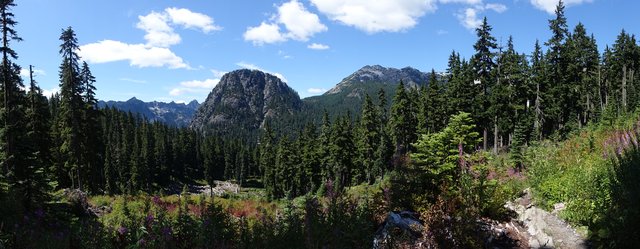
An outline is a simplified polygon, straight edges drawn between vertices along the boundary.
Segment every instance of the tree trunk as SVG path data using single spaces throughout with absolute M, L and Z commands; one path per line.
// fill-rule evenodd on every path
M 486 127 L 483 130 L 483 150 L 486 151 L 487 149 L 487 145 L 488 131 Z
M 623 65 L 622 87 L 621 91 L 622 93 L 622 104 L 623 112 L 626 112 L 627 110 L 627 92 L 626 88 L 627 82 L 627 66 L 625 65 Z
M 497 119 L 497 115 L 495 115 L 494 118 L 494 146 L 493 150 L 494 154 L 497 154 L 498 138 L 498 132 Z

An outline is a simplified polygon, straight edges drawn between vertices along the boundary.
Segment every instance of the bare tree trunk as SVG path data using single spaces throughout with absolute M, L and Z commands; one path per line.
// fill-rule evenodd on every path
M 628 111 L 627 110 L 627 89 L 626 91 L 627 83 L 627 69 L 626 65 L 623 65 L 623 69 L 622 84 L 622 90 L 621 88 L 622 96 L 622 107 L 624 112 Z
M 601 112 L 604 112 L 604 108 L 603 97 L 602 90 L 601 73 L 601 67 L 599 64 L 598 69 L 598 87 L 599 91 L 600 103 Z
M 488 135 L 488 131 L 486 127 L 485 127 L 483 131 L 483 150 L 487 151 L 487 146 L 488 142 L 487 141 Z
M 493 153 L 496 154 L 497 154 L 498 138 L 498 132 L 497 119 L 497 115 L 494 115 L 494 144 Z

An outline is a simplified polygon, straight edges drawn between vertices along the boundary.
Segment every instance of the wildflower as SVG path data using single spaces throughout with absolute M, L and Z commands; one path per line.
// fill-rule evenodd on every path
M 118 231 L 118 233 L 122 235 L 126 234 L 128 230 L 127 229 L 127 228 L 122 226 L 120 227 L 119 227 L 117 231 Z
M 152 199 L 153 203 L 157 205 L 160 205 L 161 201 L 159 197 L 158 196 L 154 196 Z
M 154 220 L 154 216 L 151 214 L 150 214 L 145 218 L 145 222 L 148 223 L 152 223 Z
M 162 234 L 165 236 L 170 236 L 172 231 L 171 232 L 171 228 L 169 227 L 163 227 L 161 230 Z
M 137 243 L 137 245 L 142 246 L 140 245 L 145 245 L 146 244 L 146 240 L 145 242 L 144 238 L 141 238 Z

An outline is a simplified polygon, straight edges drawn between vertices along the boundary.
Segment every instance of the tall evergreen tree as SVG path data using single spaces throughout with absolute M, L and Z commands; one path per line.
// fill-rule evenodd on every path
M 51 158 L 50 154 L 51 144 L 49 136 L 50 122 L 50 116 L 47 98 L 43 96 L 41 91 L 33 77 L 33 71 L 32 66 L 29 66 L 30 85 L 27 97 L 26 123 L 27 137 L 26 143 L 32 147 L 28 150 L 32 152 L 30 163 L 27 167 L 26 175 L 28 175 L 26 198 L 29 200 L 34 199 L 40 199 L 45 198 L 49 189 L 49 176 L 47 166 L 51 164 Z
M 479 123 L 479 127 L 483 132 L 483 149 L 487 148 L 487 141 L 488 130 L 490 126 L 492 116 L 489 112 L 490 106 L 489 90 L 492 88 L 495 81 L 492 76 L 495 65 L 494 58 L 494 51 L 497 47 L 496 40 L 491 34 L 492 27 L 488 24 L 486 16 L 479 28 L 476 28 L 476 34 L 478 39 L 474 46 L 476 52 L 472 58 L 471 63 L 474 74 L 474 85 L 476 89 L 475 94 L 476 97 L 474 102 L 473 119 Z
M 0 78 L 0 82 L 2 90 L 1 117 L 3 125 L 1 131 L 0 149 L 1 151 L 2 173 L 6 178 L 11 188 L 20 191 L 17 196 L 23 194 L 29 188 L 24 184 L 30 178 L 29 169 L 33 163 L 32 160 L 32 151 L 30 151 L 30 145 L 26 143 L 25 118 L 25 106 L 26 102 L 23 87 L 22 79 L 19 75 L 21 68 L 12 61 L 18 58 L 17 54 L 10 46 L 10 42 L 18 42 L 22 40 L 18 35 L 14 27 L 17 23 L 14 19 L 14 15 L 11 9 L 16 6 L 13 0 L 5 0 L 0 2 L 0 16 L 2 36 L 2 44 L 0 48 L 2 52 L 2 61 Z
M 405 89 L 404 83 L 401 80 L 396 90 L 391 109 L 389 120 L 390 129 L 395 149 L 395 154 L 396 158 L 402 156 L 410 150 L 410 145 L 415 139 L 416 120 L 413 112 L 412 111 L 412 104 Z
M 375 177 L 374 166 L 375 156 L 375 152 L 377 149 L 380 142 L 380 122 L 378 113 L 368 93 L 365 97 L 362 108 L 361 118 L 357 132 L 358 163 L 354 169 L 354 184 L 364 181 L 372 183 Z
M 58 124 L 62 143 L 60 147 L 60 154 L 62 158 L 63 165 L 59 165 L 64 167 L 69 174 L 71 182 L 71 187 L 83 188 L 82 183 L 87 181 L 86 176 L 81 174 L 87 166 L 83 165 L 82 154 L 82 120 L 84 105 L 82 95 L 83 91 L 82 80 L 80 76 L 79 57 L 77 53 L 79 48 L 77 39 L 75 33 L 71 27 L 66 28 L 68 29 L 63 30 L 60 39 L 62 42 L 59 53 L 62 57 L 62 62 L 60 68 L 60 84 L 61 100 L 59 114 L 60 116 Z
M 563 106 L 570 105 L 568 96 L 569 90 L 569 86 L 565 83 L 566 61 L 566 39 L 569 35 L 567 21 L 564 12 L 565 7 L 563 1 L 559 1 L 555 11 L 556 19 L 549 20 L 549 27 L 552 33 L 552 37 L 544 44 L 550 49 L 547 52 L 545 61 L 547 64 L 548 90 L 545 97 L 549 104 L 546 107 L 547 124 L 550 125 L 549 130 L 563 130 L 570 113 L 565 113 Z
M 82 135 L 82 155 L 83 163 L 85 166 L 85 172 L 90 181 L 94 183 L 97 183 L 101 177 L 102 173 L 102 158 L 101 151 L 104 150 L 102 142 L 100 138 L 102 137 L 99 121 L 100 115 L 97 104 L 98 102 L 95 96 L 95 88 L 94 84 L 96 80 L 92 74 L 87 63 L 83 61 L 79 76 L 80 78 L 81 89 L 84 91 L 82 96 L 84 107 L 81 111 L 82 115 L 81 131 Z M 92 184 L 91 190 L 98 191 L 96 187 L 100 187 L 96 184 Z

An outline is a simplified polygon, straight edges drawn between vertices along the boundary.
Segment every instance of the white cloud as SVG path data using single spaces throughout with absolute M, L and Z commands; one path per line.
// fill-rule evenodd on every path
M 215 24 L 213 18 L 203 14 L 194 12 L 184 8 L 168 8 L 164 10 L 168 15 L 173 23 L 180 25 L 186 28 L 196 28 L 201 30 L 202 32 L 207 33 L 211 31 L 217 31 L 223 29 Z
M 211 70 L 211 71 L 216 78 L 220 78 L 228 72 L 221 71 L 214 69 Z
M 310 88 L 306 90 L 308 91 L 307 92 L 311 94 L 319 94 L 323 93 L 327 91 L 327 89 L 321 88 Z
M 560 0 L 530 0 L 531 4 L 536 8 L 544 11 L 550 14 L 554 14 L 555 12 L 556 6 L 558 5 L 559 1 Z M 566 7 L 570 6 L 577 5 L 585 3 L 590 3 L 594 1 L 592 0 L 564 0 L 563 2 Z
M 167 48 L 157 47 L 148 47 L 143 44 L 128 44 L 118 41 L 108 40 L 104 40 L 96 43 L 92 43 L 81 46 L 78 52 L 82 59 L 90 63 L 103 63 L 119 61 L 129 61 L 129 65 L 140 67 L 162 67 L 166 66 L 173 69 L 178 68 L 190 68 L 183 60 Z
M 212 17 L 199 13 L 193 12 L 187 9 L 168 8 L 161 12 L 152 12 L 143 16 L 138 16 L 139 21 L 135 26 L 145 32 L 144 38 L 147 44 L 130 44 L 119 41 L 111 40 L 105 40 L 80 46 L 79 55 L 88 62 L 93 63 L 103 63 L 119 61 L 129 61 L 129 65 L 140 67 L 162 67 L 192 69 L 184 60 L 169 49 L 169 47 L 181 43 L 181 36 L 175 32 L 173 26 L 179 26 L 186 28 L 198 29 L 205 33 L 223 28 L 215 25 Z
M 325 25 L 321 23 L 319 17 L 315 14 L 308 11 L 303 4 L 296 0 L 292 0 L 277 7 L 278 11 L 277 15 L 272 16 L 268 22 L 264 21 L 258 26 L 252 27 L 248 27 L 243 36 L 245 41 L 251 41 L 255 45 L 262 45 L 283 42 L 289 40 L 307 41 L 316 34 L 329 30 Z M 286 32 L 281 32 L 281 25 L 283 25 Z
M 440 29 L 436 31 L 436 34 L 439 35 L 445 35 L 450 33 L 446 30 Z
M 192 88 L 180 87 L 176 87 L 178 88 L 174 88 L 168 93 L 172 96 L 178 96 L 183 95 L 188 93 L 193 94 L 201 94 L 209 92 L 211 90 L 203 89 Z
M 192 88 L 202 88 L 211 89 L 217 85 L 221 79 L 217 78 L 219 79 L 207 79 L 202 81 L 198 80 L 184 81 L 180 83 L 180 85 L 185 87 Z
M 245 41 L 251 41 L 255 45 L 259 45 L 283 42 L 287 40 L 284 35 L 280 33 L 280 27 L 276 24 L 270 24 L 262 22 L 260 26 L 254 27 L 249 27 L 243 36 Z
M 30 77 L 30 73 L 28 68 L 21 68 L 20 72 L 20 76 L 21 76 L 28 79 Z M 33 69 L 33 73 L 34 77 L 37 76 L 46 76 L 46 72 L 43 70 L 37 69 Z
M 242 62 L 237 62 L 236 65 L 246 69 L 254 70 L 258 70 L 266 73 L 271 74 L 279 78 L 284 82 L 288 82 L 287 80 L 282 74 L 266 70 L 265 70 L 261 68 L 256 65 L 250 63 Z
M 309 45 L 308 44 L 307 48 L 315 50 L 326 50 L 330 48 L 328 45 L 316 43 L 313 43 Z
M 324 32 L 329 29 L 321 23 L 319 17 L 315 14 L 307 11 L 305 7 L 301 3 L 296 0 L 290 0 L 292 1 L 282 4 L 278 9 L 278 23 L 283 24 L 288 31 L 286 37 L 296 40 L 303 41 L 308 41 L 310 37 L 311 37 L 317 33 Z
M 169 47 L 169 46 L 177 44 L 181 42 L 181 38 L 169 25 L 168 21 L 168 16 L 164 13 L 151 12 L 150 14 L 143 16 L 138 16 L 139 20 L 136 27 L 145 31 L 146 33 L 144 37 L 147 42 L 147 46 Z
M 507 9 L 508 8 L 504 5 L 502 4 L 490 3 L 485 5 L 484 9 L 491 10 L 492 10 L 498 13 L 502 13 L 506 11 Z
M 479 16 L 481 13 L 487 10 L 491 10 L 498 13 L 502 13 L 506 11 L 507 7 L 502 4 L 490 3 L 485 5 L 476 5 L 472 7 L 466 8 L 462 10 L 458 13 L 456 15 L 462 25 L 469 30 L 472 31 L 481 26 L 482 20 Z
M 174 30 L 172 25 L 178 25 L 184 28 L 199 29 L 205 33 L 209 33 L 210 31 L 221 30 L 221 27 L 214 25 L 213 18 L 203 14 L 190 11 L 190 10 L 182 8 L 168 8 L 160 13 L 154 11 L 144 16 L 138 16 L 139 21 L 136 26 L 136 27 L 145 31 L 146 33 L 144 37 L 148 46 L 168 47 L 172 45 L 178 44 L 181 42 L 181 38 Z
M 371 34 L 379 32 L 395 32 L 404 31 L 413 28 L 417 23 L 419 18 L 428 13 L 436 10 L 436 0 L 379 0 L 375 1 L 365 0 L 310 0 L 320 12 L 326 15 L 332 20 L 340 22 L 346 25 L 351 26 Z
M 58 93 L 59 93 L 60 89 L 59 87 L 55 87 L 51 89 L 42 89 L 42 95 L 46 97 L 50 97 L 55 94 Z
M 461 24 L 466 28 L 470 30 L 474 30 L 482 24 L 482 20 L 480 20 L 477 16 L 479 10 L 478 10 L 474 8 L 467 8 L 457 14 L 457 16 Z

